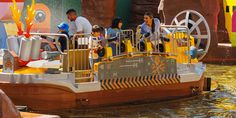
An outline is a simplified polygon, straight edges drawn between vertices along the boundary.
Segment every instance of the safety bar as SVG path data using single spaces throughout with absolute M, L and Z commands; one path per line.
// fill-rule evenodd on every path
M 61 36 L 66 38 L 67 44 L 67 50 L 69 51 L 69 37 L 65 34 L 51 33 L 29 33 L 32 35 L 36 35 L 43 36 L 41 35 L 46 36 L 59 36 L 57 37 Z M 68 60 L 67 64 L 68 62 L 67 68 L 67 72 L 69 72 L 70 71 L 69 64 L 70 66 L 69 62 L 70 64 L 69 59 L 69 52 L 67 54 L 67 62 Z M 64 55 L 66 55 L 66 53 L 65 53 L 60 50 L 59 51 L 60 53 Z M 57 41 L 58 43 L 58 40 Z
M 187 50 L 188 56 L 188 63 L 191 63 L 190 47 L 190 31 L 188 27 L 187 26 L 183 26 L 169 25 L 161 25 L 159 29 L 160 34 L 159 32 L 158 36 L 160 39 L 161 33 L 162 28 L 167 34 L 172 33 L 173 34 L 177 32 L 179 30 L 177 29 L 186 30 L 187 35 L 186 39 L 187 37 L 187 42 L 188 52 Z M 173 31 L 171 31 L 167 28 L 172 28 Z M 176 38 L 173 36 L 172 34 L 172 38 Z
M 127 38 L 127 36 L 129 36 L 128 39 L 130 39 L 133 47 L 135 47 L 134 32 L 132 29 L 128 29 L 124 30 L 121 30 L 121 32 L 117 32 L 116 34 L 117 40 L 115 41 L 116 43 L 116 55 L 112 57 L 116 57 L 122 55 L 123 56 L 126 54 L 121 54 L 121 41 Z M 105 39 L 106 42 L 109 42 L 107 41 L 109 40 Z
M 88 47 L 87 47 L 89 43 L 89 39 L 91 36 L 91 34 L 87 33 L 84 34 L 77 34 L 73 35 L 72 41 L 73 49 L 73 54 L 72 58 L 73 62 L 73 66 L 72 71 L 75 72 L 76 68 L 75 70 L 75 66 L 76 60 L 75 61 L 76 56 L 75 52 L 76 48 L 75 45 L 77 45 L 78 50 L 80 48 L 84 49 L 88 49 Z M 77 44 L 75 44 L 75 42 L 77 39 Z M 81 59 L 81 63 L 83 61 L 82 57 Z M 81 46 L 83 47 L 78 47 Z M 89 57 L 84 57 L 87 58 Z

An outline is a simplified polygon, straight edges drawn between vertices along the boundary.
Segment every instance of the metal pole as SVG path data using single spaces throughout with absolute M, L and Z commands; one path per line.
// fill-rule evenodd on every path
M 69 39 L 67 35 L 65 34 L 51 33 L 29 33 L 32 35 L 39 35 L 52 36 L 61 36 L 66 38 L 67 42 L 67 51 L 68 49 L 67 57 L 68 63 L 67 61 L 68 65 L 67 68 L 67 72 L 69 72 L 69 64 L 70 66 L 69 59 Z M 62 52 L 60 52 L 61 54 L 66 55 L 66 53 Z

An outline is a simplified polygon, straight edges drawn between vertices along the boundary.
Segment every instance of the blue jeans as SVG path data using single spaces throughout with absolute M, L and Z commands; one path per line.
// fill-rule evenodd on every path
M 114 43 L 110 43 L 109 46 L 110 47 L 112 48 L 112 56 L 116 56 L 116 44 Z
M 92 69 L 94 67 L 94 63 L 100 62 L 100 58 L 96 59 L 89 58 L 90 66 Z
M 101 59 L 100 58 L 96 59 L 89 58 L 91 69 L 93 69 L 94 65 L 94 63 L 100 62 Z M 98 81 L 98 75 L 96 73 L 94 76 L 94 81 Z M 93 72 L 92 74 L 94 74 Z

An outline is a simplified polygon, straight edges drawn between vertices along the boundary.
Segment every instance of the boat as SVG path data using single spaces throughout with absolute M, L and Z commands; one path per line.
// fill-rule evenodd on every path
M 26 34 L 9 39 L 9 49 L 4 50 L 3 59 L 3 67 L 0 74 L 0 87 L 11 99 L 15 105 L 21 105 L 26 106 L 30 109 L 35 110 L 50 110 L 74 108 L 87 108 L 104 106 L 117 105 L 128 103 L 139 103 L 168 100 L 176 99 L 186 97 L 195 96 L 201 94 L 205 88 L 209 88 L 209 81 L 205 78 L 204 74 L 206 67 L 200 60 L 207 53 L 210 41 L 202 42 L 195 37 L 202 35 L 193 35 L 189 32 L 195 29 L 189 29 L 185 21 L 190 19 L 183 19 L 180 25 L 161 25 L 158 40 L 151 42 L 148 37 L 139 33 L 140 30 L 138 26 L 136 34 L 133 30 L 124 30 L 119 34 L 117 34 L 117 50 L 116 55 L 112 55 L 112 48 L 108 46 L 108 40 L 101 52 L 101 62 L 95 63 L 93 67 L 90 67 L 88 57 L 90 49 L 87 48 L 88 42 L 91 37 L 90 34 L 75 34 L 72 41 L 74 45 L 76 39 L 78 47 L 82 46 L 83 48 L 76 49 L 73 45 L 71 50 L 69 44 L 69 39 L 66 35 L 49 33 L 31 33 L 27 30 Z M 67 50 L 63 52 L 58 48 L 58 51 L 48 51 L 40 52 L 42 38 L 39 36 L 49 37 L 56 37 L 61 36 L 67 38 Z M 208 34 L 205 38 L 210 39 L 209 27 L 206 21 L 202 15 L 195 11 L 182 11 L 178 16 L 182 14 L 199 16 L 205 27 Z M 198 32 L 199 33 L 199 27 L 195 27 Z M 55 38 L 57 47 L 57 39 Z

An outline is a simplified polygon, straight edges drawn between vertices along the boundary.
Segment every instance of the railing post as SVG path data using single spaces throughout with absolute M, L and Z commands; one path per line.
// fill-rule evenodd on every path
M 63 55 L 67 55 L 67 64 L 68 64 L 67 68 L 67 72 L 69 72 L 70 71 L 69 66 L 70 65 L 69 58 L 69 37 L 65 34 L 50 33 L 29 33 L 32 35 L 39 35 L 52 36 L 61 36 L 66 38 L 67 42 L 67 49 L 68 53 L 67 54 L 63 52 L 62 53 L 59 49 L 59 52 Z M 58 40 L 57 41 L 58 43 Z M 64 63 L 64 60 L 63 61 Z

